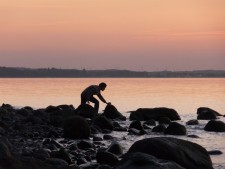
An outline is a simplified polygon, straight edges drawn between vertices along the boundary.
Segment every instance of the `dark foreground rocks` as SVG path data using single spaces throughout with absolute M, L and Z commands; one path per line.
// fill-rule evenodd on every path
M 128 151 L 127 154 L 128 155 L 135 152 L 140 152 L 148 154 L 156 157 L 157 158 L 176 162 L 176 163 L 185 168 L 192 169 L 192 168 L 201 169 L 212 169 L 212 162 L 206 150 L 201 146 L 197 144 L 187 141 L 179 139 L 167 137 L 157 137 L 153 138 L 149 138 L 138 141 L 133 144 Z
M 153 119 L 157 121 L 161 118 L 166 117 L 170 119 L 172 121 L 176 120 L 180 120 L 180 116 L 178 114 L 174 109 L 164 108 L 140 108 L 135 111 L 132 111 L 130 115 L 130 120 L 132 120 L 147 121 Z
M 140 109 L 131 116 L 138 119 L 131 121 L 124 121 L 124 118 L 115 107 L 111 105 L 106 108 L 103 114 L 93 114 L 93 108 L 89 105 L 84 109 L 78 111 L 71 105 L 49 106 L 47 108 L 35 110 L 27 106 L 17 110 L 8 104 L 4 104 L 0 109 L 0 169 L 34 169 L 38 168 L 43 169 L 74 169 L 78 168 L 83 169 L 92 169 L 129 168 L 133 169 L 138 168 L 144 169 L 150 168 L 157 169 L 161 168 L 170 169 L 194 168 L 203 169 L 203 168 L 210 169 L 212 164 L 207 152 L 199 145 L 179 139 L 164 137 L 153 138 L 141 140 L 132 145 L 128 152 L 124 154 L 128 149 L 123 148 L 132 142 L 130 140 L 142 137 L 152 137 L 151 134 L 164 135 L 182 135 L 183 139 L 187 133 L 185 126 L 173 121 L 180 118 L 176 111 L 172 109 L 163 108 L 149 109 Z

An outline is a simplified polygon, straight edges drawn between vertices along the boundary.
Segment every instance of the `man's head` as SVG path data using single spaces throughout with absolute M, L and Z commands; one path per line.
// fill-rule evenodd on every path
M 107 84 L 103 82 L 99 84 L 100 90 L 104 91 L 107 85 L 105 85 Z

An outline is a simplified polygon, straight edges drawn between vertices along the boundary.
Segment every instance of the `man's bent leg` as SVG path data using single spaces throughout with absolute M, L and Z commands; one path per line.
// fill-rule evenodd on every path
M 90 100 L 93 104 L 94 102 L 94 108 L 96 115 L 98 114 L 99 106 L 99 102 L 96 98 L 92 97 L 91 96 Z
M 81 96 L 81 103 L 77 108 L 75 111 L 76 114 L 79 113 L 79 112 L 86 103 L 87 102 L 86 98 L 85 98 Z

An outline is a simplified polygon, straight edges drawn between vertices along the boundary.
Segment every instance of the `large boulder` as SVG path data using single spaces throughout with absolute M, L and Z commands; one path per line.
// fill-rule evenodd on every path
M 69 106 L 63 105 L 59 105 L 61 106 L 48 106 L 45 110 L 46 114 L 47 113 L 49 117 L 49 123 L 54 126 L 57 127 L 62 127 L 65 119 L 69 118 L 70 117 L 74 116 L 74 109 L 72 105 L 71 106 L 67 105 Z
M 96 117 L 93 121 L 93 125 L 98 127 L 103 130 L 104 129 L 111 130 L 112 131 L 114 126 L 113 125 L 112 121 L 104 116 L 100 116 Z
M 83 104 L 85 105 L 81 105 L 78 112 L 77 111 L 78 115 L 79 115 L 85 118 L 88 118 L 93 119 L 94 118 L 96 113 L 94 112 L 96 112 L 94 108 L 90 105 L 88 104 Z
M 176 122 L 172 122 L 166 129 L 164 132 L 164 134 L 173 135 L 186 135 L 187 133 L 187 131 L 184 125 L 182 125 Z
M 125 121 L 126 119 L 126 117 L 121 114 L 114 105 L 112 105 L 108 104 L 105 109 L 103 115 L 110 119 L 117 119 Z
M 202 120 L 208 120 L 217 119 L 217 116 L 222 116 L 222 115 L 215 111 L 209 108 L 205 107 L 201 107 L 197 109 L 197 119 Z
M 221 121 L 217 120 L 210 120 L 206 125 L 204 128 L 205 131 L 222 132 L 225 132 L 225 123 Z
M 196 168 L 197 169 L 213 169 L 212 164 L 212 162 L 205 148 L 195 143 L 188 141 L 175 138 L 165 137 L 157 137 L 153 138 L 149 138 L 141 140 L 138 141 L 133 144 L 128 151 L 127 154 L 128 155 L 135 152 L 140 152 L 155 156 L 157 158 L 176 162 L 176 163 L 185 168 L 192 169 Z
M 147 121 L 153 119 L 158 121 L 159 119 L 163 117 L 167 117 L 171 120 L 180 120 L 180 117 L 177 112 L 173 109 L 166 108 L 160 107 L 162 108 L 140 108 L 135 111 L 132 111 L 129 118 L 131 119 L 129 120 L 134 120 Z
M 77 116 L 73 116 L 75 117 L 67 118 L 69 119 L 65 120 L 63 130 L 64 128 L 64 137 L 74 139 L 88 139 L 90 135 L 90 128 L 88 124 L 87 119 L 86 121 L 83 117 Z
M 155 157 L 144 153 L 136 152 L 134 153 L 132 153 L 124 158 L 115 168 L 116 169 L 153 169 L 184 169 L 184 168 L 174 162 L 166 160 L 158 159 Z
M 121 145 L 117 142 L 115 141 L 114 140 L 108 148 L 107 151 L 112 153 L 116 155 L 121 155 L 123 152 Z
M 106 164 L 110 166 L 115 166 L 119 161 L 117 157 L 117 156 L 112 153 L 105 151 L 98 151 L 96 155 L 96 159 L 99 164 Z

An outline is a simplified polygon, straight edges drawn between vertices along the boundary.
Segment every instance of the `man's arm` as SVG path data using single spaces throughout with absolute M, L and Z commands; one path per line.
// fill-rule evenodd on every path
M 100 100 L 104 103 L 108 103 L 106 101 L 100 93 L 96 96 L 98 96 Z

